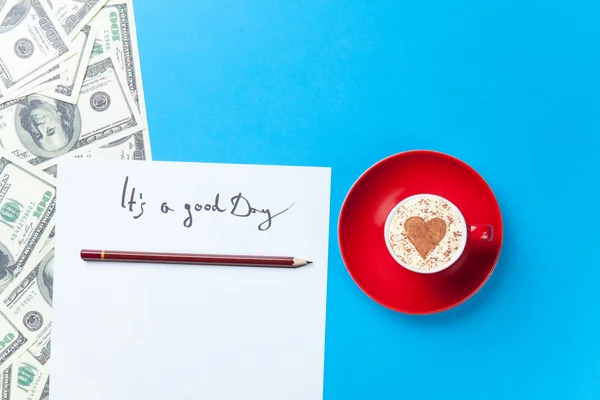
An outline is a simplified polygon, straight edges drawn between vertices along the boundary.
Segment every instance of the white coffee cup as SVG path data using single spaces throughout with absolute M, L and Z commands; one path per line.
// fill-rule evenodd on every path
M 437 195 L 429 194 L 418 194 L 404 199 L 393 208 L 388 215 L 384 228 L 384 235 L 386 245 L 390 254 L 399 265 L 411 271 L 422 274 L 428 274 L 437 273 L 446 269 L 455 264 L 457 260 L 461 257 L 469 240 L 481 240 L 488 241 L 492 239 L 493 230 L 491 226 L 487 225 L 469 225 L 458 207 L 447 199 Z M 451 254 L 446 261 L 432 268 L 424 268 L 415 266 L 398 256 L 394 250 L 391 242 L 390 227 L 398 210 L 404 207 L 408 204 L 415 205 L 413 204 L 420 199 L 427 199 L 438 204 L 447 204 L 450 210 L 449 215 L 456 218 L 457 222 L 452 219 L 450 224 L 446 218 L 445 222 L 453 227 L 452 231 L 460 234 L 450 236 L 447 232 L 438 244 L 439 245 L 451 242 L 452 247 L 458 247 Z M 418 259 L 416 249 L 406 235 L 403 241 L 404 245 L 410 247 L 416 251 L 404 254 L 406 258 Z M 426 225 L 430 220 L 425 221 L 426 213 L 421 210 L 417 216 L 422 217 Z M 430 254 L 438 248 L 434 248 L 423 261 L 419 262 L 425 263 Z

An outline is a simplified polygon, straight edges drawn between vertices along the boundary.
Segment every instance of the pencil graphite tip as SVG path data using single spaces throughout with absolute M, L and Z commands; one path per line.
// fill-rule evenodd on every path
M 313 262 L 302 259 L 294 258 L 293 266 L 296 267 L 301 267 L 312 263 Z

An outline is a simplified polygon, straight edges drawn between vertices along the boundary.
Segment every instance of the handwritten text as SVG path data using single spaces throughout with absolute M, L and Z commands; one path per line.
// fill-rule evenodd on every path
M 216 213 L 230 215 L 235 217 L 244 218 L 255 216 L 262 216 L 257 226 L 259 231 L 266 231 L 271 228 L 274 219 L 289 210 L 294 204 L 282 210 L 275 212 L 268 208 L 259 207 L 255 207 L 251 205 L 250 201 L 239 192 L 225 200 L 222 198 L 220 193 L 215 194 L 214 201 L 206 203 L 185 203 L 182 205 L 173 205 L 166 201 L 158 202 L 156 207 L 150 207 L 142 192 L 129 183 L 129 175 L 124 179 L 120 202 L 120 206 L 132 215 L 133 219 L 140 219 L 144 214 L 150 210 L 155 210 L 161 214 L 170 215 L 168 214 L 180 215 L 182 219 L 182 225 L 186 228 L 191 228 L 198 214 L 203 213 Z

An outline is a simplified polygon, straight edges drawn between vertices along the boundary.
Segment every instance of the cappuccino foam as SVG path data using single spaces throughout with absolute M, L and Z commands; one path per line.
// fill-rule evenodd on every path
M 439 197 L 425 195 L 408 200 L 398 208 L 391 218 L 389 226 L 388 237 L 391 249 L 401 263 L 413 269 L 427 271 L 437 270 L 451 262 L 462 248 L 466 235 L 466 228 L 460 215 L 451 203 Z

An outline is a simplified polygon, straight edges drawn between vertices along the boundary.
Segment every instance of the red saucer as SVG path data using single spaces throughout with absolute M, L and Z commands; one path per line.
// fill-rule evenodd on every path
M 503 231 L 501 212 L 493 192 L 481 176 L 471 167 L 458 159 L 442 153 L 430 151 L 408 151 L 391 156 L 370 167 L 355 183 L 349 192 L 341 209 L 338 228 L 338 236 L 342 258 L 352 278 L 362 291 L 379 304 L 396 311 L 411 314 L 428 314 L 444 311 L 463 303 L 481 288 L 493 272 L 501 251 Z M 464 252 L 454 265 L 443 271 L 432 274 L 421 274 L 410 271 L 398 264 L 389 253 L 384 238 L 384 226 L 388 215 L 395 205 L 405 198 L 420 193 L 434 194 L 444 197 L 457 206 L 463 214 L 468 224 L 488 224 L 493 226 L 494 234 L 492 241 L 469 241 Z

